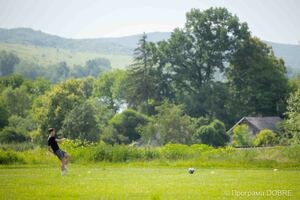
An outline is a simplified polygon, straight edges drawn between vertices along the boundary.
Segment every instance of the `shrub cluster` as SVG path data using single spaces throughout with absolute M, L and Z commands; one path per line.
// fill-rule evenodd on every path
M 186 167 L 190 166 L 201 167 L 241 167 L 245 168 L 254 167 L 258 167 L 291 168 L 300 167 L 300 145 L 286 146 L 265 147 L 247 148 L 234 148 L 229 146 L 220 148 L 216 148 L 202 144 L 195 144 L 190 146 L 181 144 L 167 144 L 161 147 L 155 147 L 145 146 L 141 147 L 126 145 L 112 145 L 101 142 L 97 143 L 86 142 L 78 140 L 67 140 L 61 147 L 71 155 L 73 163 L 84 164 L 103 162 L 106 163 L 128 163 L 132 165 L 138 164 L 143 164 L 152 165 Z M 58 161 L 55 156 L 48 154 L 46 148 L 25 149 L 19 148 L 19 152 L 8 149 L 0 148 L 0 164 L 26 163 L 31 164 L 54 164 Z
M 22 157 L 18 154 L 15 152 L 10 150 L 6 151 L 0 149 L 0 164 L 5 164 L 20 163 L 24 163 L 24 161 Z

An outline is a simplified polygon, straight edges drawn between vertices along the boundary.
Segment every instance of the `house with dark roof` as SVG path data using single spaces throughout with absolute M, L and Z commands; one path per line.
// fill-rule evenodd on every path
M 231 133 L 236 126 L 239 125 L 245 124 L 248 125 L 249 129 L 249 132 L 253 135 L 255 135 L 264 129 L 268 129 L 274 131 L 276 131 L 277 127 L 277 124 L 282 120 L 281 118 L 276 116 L 271 116 L 273 117 L 244 117 L 235 124 L 232 128 L 227 131 L 227 133 Z

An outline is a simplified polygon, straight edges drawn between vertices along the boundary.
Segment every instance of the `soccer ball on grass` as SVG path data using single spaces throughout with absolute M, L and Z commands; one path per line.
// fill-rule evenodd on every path
M 195 171 L 195 169 L 193 168 L 189 168 L 188 170 L 189 174 L 193 174 Z

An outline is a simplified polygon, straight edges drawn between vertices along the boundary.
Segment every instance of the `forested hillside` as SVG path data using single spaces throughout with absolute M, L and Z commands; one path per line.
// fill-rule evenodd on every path
M 19 49 L 22 48 L 32 47 L 42 49 L 39 47 L 46 47 L 46 49 L 57 49 L 63 52 L 65 50 L 71 54 L 65 57 L 65 54 L 60 55 L 58 59 L 63 58 L 70 64 L 79 64 L 83 57 L 105 57 L 111 60 L 113 66 L 120 67 L 127 66 L 129 59 L 127 58 L 132 56 L 134 48 L 136 48 L 138 40 L 143 34 L 112 38 L 81 39 L 68 39 L 27 28 L 16 28 L 14 29 L 0 29 L 0 49 L 6 49 L 20 53 L 20 57 L 24 56 Z M 282 44 L 266 41 L 264 42 L 272 47 L 276 56 L 284 60 L 288 69 L 288 75 L 291 76 L 300 71 L 300 45 L 294 45 Z M 171 34 L 168 32 L 154 32 L 150 33 L 147 33 L 148 41 L 151 42 L 156 42 L 169 39 Z M 47 61 L 55 62 L 55 58 L 51 57 Z M 7 45 L 10 44 L 23 44 L 25 47 L 13 45 Z M 38 57 L 38 55 L 33 54 L 30 58 Z

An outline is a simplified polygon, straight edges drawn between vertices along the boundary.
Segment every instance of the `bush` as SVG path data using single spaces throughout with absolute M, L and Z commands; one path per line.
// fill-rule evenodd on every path
M 168 159 L 175 160 L 187 158 L 189 153 L 189 146 L 181 144 L 167 144 L 161 148 L 161 151 L 163 156 Z
M 27 142 L 19 143 L 12 143 L 0 144 L 0 149 L 5 150 L 12 150 L 18 152 L 26 151 L 35 149 L 38 146 L 34 143 L 30 142 L 26 141 Z
M 147 156 L 145 151 L 141 148 L 125 145 L 114 145 L 107 144 L 103 142 L 97 143 L 91 143 L 86 141 L 74 140 L 68 140 L 61 145 L 63 149 L 67 151 L 72 156 L 72 160 L 80 161 L 85 162 L 89 161 L 90 162 L 126 162 L 134 160 L 140 160 L 147 159 L 150 157 L 155 157 L 154 153 L 149 150 L 148 154 Z
M 194 144 L 190 146 L 193 151 L 196 152 L 197 152 L 197 154 L 201 152 L 210 151 L 214 149 L 214 147 L 204 144 Z
M 172 104 L 166 101 L 161 105 L 155 108 L 158 113 L 155 117 L 155 131 L 153 137 L 157 137 L 159 144 L 163 145 L 168 143 L 172 143 L 191 144 L 191 136 L 194 131 L 194 127 L 192 122 L 192 118 L 184 114 L 182 106 Z M 150 126 L 148 130 L 152 129 Z M 159 137 L 156 136 L 158 132 Z
M 197 129 L 196 133 L 193 135 L 193 139 L 194 143 L 202 143 L 214 146 L 224 146 L 229 140 L 230 139 L 226 131 L 224 123 L 218 120 L 215 120 L 208 125 L 201 126 L 201 127 Z
M 252 146 L 253 144 L 253 136 L 251 136 L 247 125 L 245 124 L 241 125 L 239 125 L 234 128 L 233 131 L 232 141 L 232 145 L 236 147 L 243 147 Z
M 16 128 L 10 127 L 5 127 L 0 133 L 0 143 L 7 143 L 20 142 L 24 142 L 28 140 L 28 138 L 17 130 Z
M 273 131 L 266 129 L 265 130 L 261 130 L 256 136 L 256 138 L 254 142 L 255 145 L 258 146 L 270 146 L 274 145 L 278 143 L 278 140 L 275 133 Z
M 94 147 L 92 153 L 91 151 L 91 155 L 90 160 L 95 161 L 106 161 L 111 162 L 112 160 L 112 146 L 110 145 L 106 145 L 105 143 L 101 143 Z
M 116 115 L 111 119 L 109 123 L 112 128 L 111 130 L 117 131 L 116 132 L 123 137 L 117 136 L 119 137 L 115 138 L 119 144 L 122 143 L 130 143 L 134 141 L 136 141 L 140 138 L 140 134 L 138 132 L 138 127 L 145 125 L 149 122 L 149 118 L 147 116 L 130 109 L 127 109 L 121 113 Z M 118 138 L 122 138 L 122 141 L 118 140 Z M 108 136 L 111 133 L 107 133 Z M 111 135 L 115 135 L 112 132 Z
M 141 159 L 145 158 L 144 157 L 144 153 L 141 149 L 129 146 L 123 145 L 114 145 L 114 146 L 103 143 L 100 143 L 91 149 L 90 161 L 95 161 L 120 162 L 126 162 Z
M 288 147 L 279 146 L 267 148 L 236 148 L 230 147 L 216 148 L 202 144 L 195 144 L 191 146 L 180 144 L 168 144 L 162 147 L 139 147 L 124 145 L 110 145 L 102 142 L 98 143 L 93 143 L 77 140 L 68 140 L 61 145 L 64 150 L 70 154 L 72 158 L 71 162 L 84 164 L 97 162 L 128 163 L 131 165 L 157 165 L 168 166 L 187 167 L 191 166 L 200 167 L 243 167 L 247 168 L 251 167 L 286 168 L 300 168 L 300 162 L 299 153 L 300 151 L 300 145 L 286 146 Z M 46 149 L 37 148 L 33 149 L 20 149 L 21 151 L 15 152 L 11 150 L 5 150 L 1 144 L 0 153 L 0 164 L 20 163 L 37 164 L 53 164 L 59 161 L 54 155 L 45 156 Z
M 0 149 L 0 164 L 5 164 L 20 163 L 24 163 L 24 160 L 19 156 L 18 155 L 18 154 L 12 151 L 4 151 Z
M 142 158 L 142 152 L 137 148 L 132 147 L 124 145 L 117 145 L 112 148 L 113 149 L 112 154 L 112 162 L 126 162 L 130 161 L 137 160 L 140 158 Z
M 144 160 L 150 160 L 159 159 L 161 156 L 160 152 L 156 149 L 158 148 L 146 147 L 144 149 Z

